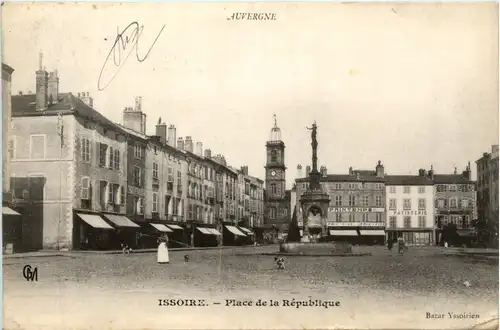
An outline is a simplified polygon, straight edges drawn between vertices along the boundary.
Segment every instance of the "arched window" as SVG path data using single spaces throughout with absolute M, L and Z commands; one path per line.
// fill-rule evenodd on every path
M 276 162 L 278 161 L 278 157 L 277 152 L 276 150 L 272 150 L 271 153 L 271 162 Z
M 274 184 L 274 183 L 270 185 L 271 189 L 271 193 L 274 194 L 276 194 L 277 193 L 276 184 Z

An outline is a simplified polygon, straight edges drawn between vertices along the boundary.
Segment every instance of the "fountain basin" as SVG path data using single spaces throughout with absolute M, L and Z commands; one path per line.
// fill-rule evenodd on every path
M 303 256 L 361 256 L 372 255 L 369 253 L 352 253 L 352 247 L 349 243 L 342 242 L 289 242 L 287 243 L 281 243 L 278 255 Z

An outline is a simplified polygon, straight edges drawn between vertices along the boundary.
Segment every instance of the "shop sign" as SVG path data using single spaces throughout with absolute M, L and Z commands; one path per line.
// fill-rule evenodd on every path
M 140 195 L 144 196 L 145 194 L 145 190 L 141 188 L 139 188 L 132 186 L 128 186 L 128 193 L 131 194 L 136 195 Z
M 386 210 L 383 208 L 377 208 L 365 207 L 367 208 L 361 207 L 330 207 L 328 212 L 335 213 L 362 213 L 379 212 L 383 212 Z
M 381 222 L 345 222 L 327 221 L 327 226 L 330 227 L 385 227 L 385 224 Z
M 391 215 L 394 216 L 400 215 L 407 216 L 417 215 L 421 216 L 425 216 L 427 215 L 427 211 L 425 210 L 398 210 L 393 210 L 395 211 L 391 211 Z

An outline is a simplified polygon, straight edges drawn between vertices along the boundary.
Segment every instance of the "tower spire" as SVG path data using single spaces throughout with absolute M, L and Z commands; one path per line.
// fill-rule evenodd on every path
M 273 114 L 274 122 L 274 127 L 277 127 L 277 121 L 276 114 Z
M 43 53 L 40 49 L 39 56 L 39 70 L 42 70 L 43 68 Z

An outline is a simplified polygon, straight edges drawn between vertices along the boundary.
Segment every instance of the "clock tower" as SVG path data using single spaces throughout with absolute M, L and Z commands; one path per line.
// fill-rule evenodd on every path
M 286 231 L 287 229 L 290 217 L 290 194 L 286 190 L 286 177 L 285 154 L 285 145 L 281 138 L 281 130 L 277 125 L 276 116 L 274 114 L 274 125 L 271 130 L 269 139 L 266 144 L 266 175 L 265 179 L 266 197 L 266 222 L 270 225 L 274 225 L 282 231 Z

